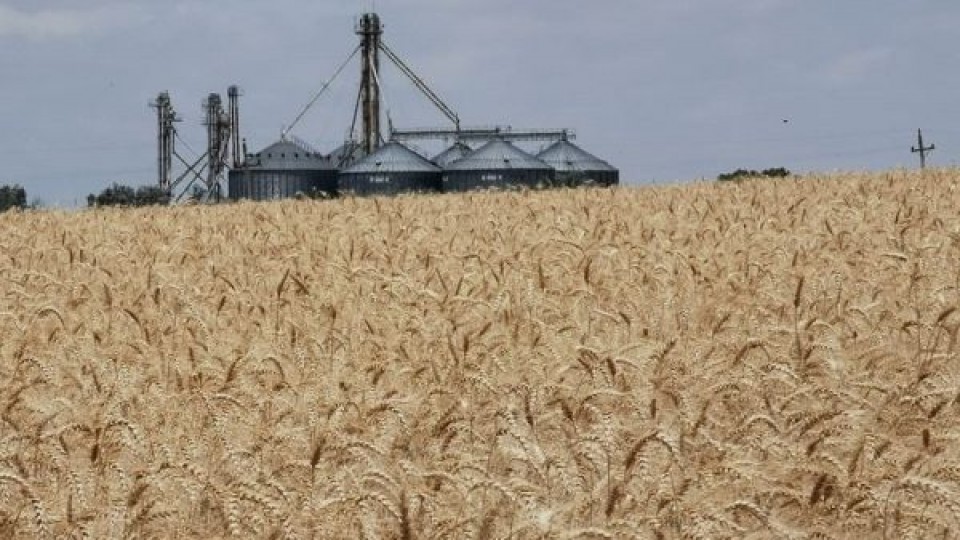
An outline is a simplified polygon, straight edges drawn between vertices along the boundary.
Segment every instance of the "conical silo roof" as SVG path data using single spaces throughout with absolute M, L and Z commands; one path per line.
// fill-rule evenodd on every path
M 473 149 L 464 143 L 458 141 L 452 146 L 436 156 L 432 161 L 441 167 L 445 167 L 450 164 L 463 158 L 473 152 Z
M 247 167 L 272 170 L 312 170 L 331 169 L 337 167 L 330 158 L 324 155 L 300 141 L 281 139 L 255 154 L 247 157 Z
M 345 174 L 384 173 L 403 172 L 423 172 L 434 173 L 442 171 L 439 167 L 414 151 L 397 142 L 390 142 L 378 149 L 370 155 L 358 161 L 342 172 Z
M 355 141 L 348 141 L 331 152 L 330 157 L 332 163 L 339 168 L 346 168 L 355 163 L 367 155 L 359 143 Z
M 498 170 L 554 170 L 551 166 L 534 156 L 518 148 L 507 141 L 497 139 L 491 141 L 465 157 L 448 165 L 445 170 L 454 171 L 487 170 L 491 171 Z
M 605 161 L 595 156 L 566 140 L 562 140 L 555 143 L 536 156 L 560 172 L 578 172 L 582 171 L 597 172 L 614 172 L 618 170 Z

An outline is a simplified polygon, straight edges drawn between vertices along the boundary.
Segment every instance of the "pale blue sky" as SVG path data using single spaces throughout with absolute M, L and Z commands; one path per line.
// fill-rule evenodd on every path
M 937 148 L 929 162 L 948 166 L 960 159 L 960 104 L 956 101 L 960 79 L 960 3 L 955 0 L 692 0 L 522 0 L 380 0 L 375 6 L 387 26 L 385 40 L 458 111 L 465 124 L 576 128 L 580 145 L 620 167 L 624 181 L 636 184 L 710 178 L 731 169 L 783 166 L 796 171 L 876 169 L 917 164 L 909 149 L 918 127 Z M 0 0 L 0 183 L 18 182 L 50 204 L 71 205 L 114 181 L 141 185 L 155 181 L 155 119 L 147 104 L 159 91 L 169 90 L 182 117 L 181 133 L 195 149 L 204 146 L 201 101 L 210 92 L 222 92 L 233 82 L 244 88 L 243 131 L 252 151 L 271 142 L 355 45 L 353 18 L 371 6 L 370 1 L 134 0 Z M 357 73 L 352 68 L 293 133 L 327 152 L 343 139 L 350 120 Z M 388 104 L 399 126 L 443 126 L 444 118 L 424 103 L 410 85 L 384 67 Z

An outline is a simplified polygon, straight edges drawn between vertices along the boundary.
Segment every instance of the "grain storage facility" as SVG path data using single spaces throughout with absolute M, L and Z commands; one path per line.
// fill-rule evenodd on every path
M 586 185 L 612 186 L 619 184 L 619 170 L 603 160 L 589 153 L 570 142 L 564 139 L 556 142 L 536 156 L 556 170 L 556 184 L 571 187 Z
M 338 147 L 329 154 L 331 162 L 340 170 L 346 169 L 353 164 L 367 155 L 358 141 L 348 141 Z
M 384 41 L 384 26 L 377 13 L 365 13 L 355 20 L 354 31 L 361 41 L 329 78 L 283 129 L 279 141 L 255 154 L 248 154 L 240 128 L 240 87 L 228 87 L 226 107 L 220 95 L 212 92 L 204 103 L 207 149 L 193 164 L 177 151 L 178 133 L 175 124 L 181 121 L 168 92 L 162 92 L 151 105 L 157 110 L 157 162 L 158 186 L 176 202 L 200 192 L 203 201 L 215 202 L 223 197 L 225 180 L 229 199 L 271 200 L 301 195 L 338 195 L 341 187 L 355 195 L 368 195 L 520 187 L 537 188 L 558 185 L 617 184 L 619 175 L 617 169 L 568 142 L 576 136 L 571 129 L 515 129 L 509 125 L 465 126 L 456 112 Z M 319 152 L 291 135 L 356 57 L 359 61 L 360 82 L 344 144 L 328 154 Z M 411 83 L 449 122 L 449 126 L 397 129 L 383 98 L 382 78 L 385 60 Z M 456 141 L 430 161 L 409 148 L 418 148 L 422 141 Z M 529 143 L 550 144 L 540 159 L 513 145 Z
M 337 190 L 337 168 L 330 158 L 310 148 L 303 143 L 290 140 L 281 140 L 257 153 L 247 155 L 244 165 L 229 172 L 229 197 L 233 200 L 247 199 L 259 201 L 293 197 L 300 194 L 313 196 L 325 194 L 331 196 L 335 195 Z
M 434 157 L 432 161 L 440 167 L 443 168 L 454 162 L 463 158 L 472 153 L 473 149 L 466 144 L 458 141 L 452 146 L 441 153 Z
M 440 188 L 442 169 L 417 153 L 398 142 L 391 142 L 382 146 L 370 155 L 358 161 L 353 165 L 342 171 L 339 177 L 339 191 L 343 194 L 349 194 L 361 196 L 374 195 L 392 195 L 413 192 L 438 192 Z
M 442 187 L 444 192 L 452 192 L 482 189 L 502 189 L 526 187 L 531 188 L 547 187 L 553 183 L 555 171 L 552 167 L 534 156 L 501 139 L 494 139 L 465 157 L 450 164 L 444 169 Z

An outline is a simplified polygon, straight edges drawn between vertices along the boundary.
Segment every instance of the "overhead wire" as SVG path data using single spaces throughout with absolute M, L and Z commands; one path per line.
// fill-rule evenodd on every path
M 339 77 L 360 50 L 362 46 L 357 46 L 344 62 L 338 68 L 334 74 L 311 99 L 290 125 L 283 130 L 282 135 L 284 138 L 297 125 L 338 77 Z
M 363 92 L 363 88 L 362 84 L 358 84 L 358 89 L 356 93 L 357 95 L 355 103 L 352 121 L 347 136 L 347 140 L 353 140 L 356 133 L 356 128 L 360 111 Z
M 178 131 L 174 130 L 175 139 L 194 155 L 192 156 L 198 158 L 202 155 L 194 149 L 189 143 L 180 136 Z
M 414 85 L 442 113 L 453 123 L 458 131 L 460 130 L 460 120 L 459 115 L 436 94 L 403 60 L 386 45 L 386 43 L 381 41 L 380 45 L 380 49 L 386 56 Z
M 385 89 L 380 79 L 377 67 L 373 64 L 372 71 L 374 81 L 378 88 L 381 99 L 385 106 L 385 114 L 387 119 L 389 131 L 392 135 L 393 131 L 393 123 L 391 115 L 391 110 Z M 381 134 L 381 140 L 382 138 L 382 132 Z

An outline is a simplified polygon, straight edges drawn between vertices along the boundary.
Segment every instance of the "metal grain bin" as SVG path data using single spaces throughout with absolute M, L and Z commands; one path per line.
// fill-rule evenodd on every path
M 451 192 L 481 189 L 499 189 L 525 187 L 538 188 L 553 185 L 555 170 L 549 165 L 504 140 L 493 140 L 467 156 L 448 165 L 444 170 L 442 187 L 444 191 Z
M 334 165 L 340 170 L 345 170 L 367 155 L 361 145 L 358 141 L 348 141 L 330 153 L 330 158 Z
M 233 200 L 247 199 L 259 201 L 294 197 L 300 195 L 336 194 L 337 186 L 337 168 L 330 158 L 321 154 L 302 143 L 288 140 L 282 140 L 255 154 L 248 155 L 243 167 L 229 172 L 229 197 Z
M 397 142 L 390 142 L 341 172 L 339 179 L 339 189 L 342 194 L 352 194 L 360 196 L 371 195 L 391 195 L 410 192 L 439 192 L 442 173 L 442 169 L 407 147 Z
M 463 158 L 473 152 L 472 148 L 464 143 L 458 141 L 452 146 L 436 156 L 432 161 L 440 167 L 444 168 L 450 164 Z
M 562 140 L 555 143 L 540 153 L 537 157 L 551 166 L 556 170 L 556 184 L 566 186 L 597 185 L 610 186 L 619 184 L 619 170 L 614 167 L 607 162 L 585 151 L 567 140 Z

